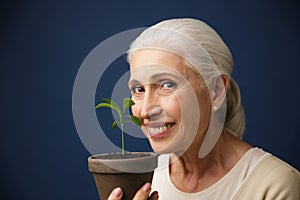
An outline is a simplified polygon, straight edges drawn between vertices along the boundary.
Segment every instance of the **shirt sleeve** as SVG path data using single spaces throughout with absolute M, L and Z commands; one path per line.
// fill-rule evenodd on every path
M 245 200 L 249 200 L 253 199 L 258 200 L 300 200 L 300 174 L 298 171 L 281 160 L 271 155 L 261 161 L 241 186 L 235 195 L 233 199 Z

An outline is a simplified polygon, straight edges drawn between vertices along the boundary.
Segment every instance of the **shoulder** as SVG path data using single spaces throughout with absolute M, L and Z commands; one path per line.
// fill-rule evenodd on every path
M 252 200 L 254 194 L 256 200 L 257 199 L 300 199 L 300 173 L 294 168 L 289 165 L 285 162 L 270 154 L 268 154 L 258 163 L 251 173 L 246 179 L 241 186 L 237 192 L 234 199 L 247 199 L 248 195 Z
M 299 187 L 297 187 L 298 191 L 300 187 L 300 173 L 294 168 L 285 162 L 274 156 L 269 154 L 268 156 L 267 156 L 258 164 L 256 172 L 259 175 L 263 175 L 266 181 L 274 184 L 274 180 L 278 182 L 275 182 L 276 185 L 283 185 L 286 187 L 285 183 L 289 183 L 289 184 L 293 183 L 297 183 Z

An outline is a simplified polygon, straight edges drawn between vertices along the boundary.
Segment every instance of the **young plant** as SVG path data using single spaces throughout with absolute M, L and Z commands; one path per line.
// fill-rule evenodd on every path
M 105 98 L 101 98 L 105 101 L 107 102 L 103 103 L 99 103 L 96 107 L 97 108 L 106 107 L 110 108 L 114 110 L 118 113 L 119 119 L 120 120 L 115 120 L 112 124 L 112 129 L 115 129 L 117 126 L 118 124 L 121 129 L 122 135 L 122 154 L 124 155 L 125 148 L 124 147 L 124 127 L 125 123 L 129 123 L 130 122 L 139 126 L 141 126 L 141 122 L 139 118 L 133 115 L 125 115 L 126 110 L 128 109 L 136 103 L 129 98 L 124 98 L 123 101 L 123 109 L 121 110 L 120 106 L 114 101 L 111 99 Z

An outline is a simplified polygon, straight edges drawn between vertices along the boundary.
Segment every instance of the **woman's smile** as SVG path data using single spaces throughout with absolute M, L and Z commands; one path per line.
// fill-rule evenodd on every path
M 175 122 L 170 122 L 160 123 L 154 122 L 156 123 L 150 123 L 146 125 L 145 126 L 150 137 L 154 139 L 158 139 L 163 137 L 169 134 L 174 128 L 176 124 Z

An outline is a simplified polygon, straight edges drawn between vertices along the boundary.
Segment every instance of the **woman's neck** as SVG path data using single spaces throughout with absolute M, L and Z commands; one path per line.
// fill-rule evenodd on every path
M 176 155 L 171 155 L 171 162 L 169 170 L 171 179 L 176 187 L 181 190 L 185 192 L 198 192 L 207 188 L 222 178 L 225 174 L 229 172 L 232 168 L 240 159 L 251 147 L 250 145 L 240 140 L 224 129 L 218 141 L 215 146 L 212 150 L 207 156 L 203 158 L 199 158 L 199 147 L 192 146 L 178 158 Z

